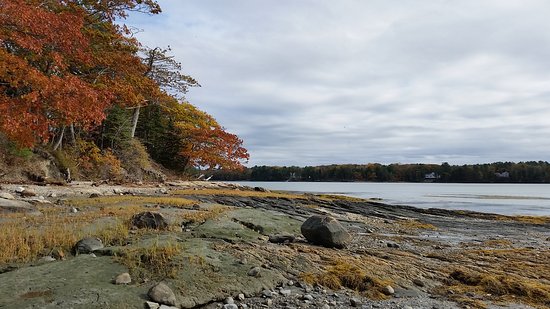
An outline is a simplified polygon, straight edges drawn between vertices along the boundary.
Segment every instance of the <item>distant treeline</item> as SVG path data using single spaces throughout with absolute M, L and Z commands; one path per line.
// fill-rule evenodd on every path
M 256 166 L 239 171 L 219 171 L 214 174 L 213 180 L 222 180 L 279 181 L 339 181 L 348 182 L 361 181 L 384 182 L 445 182 L 468 183 L 492 183 L 496 182 L 511 183 L 550 183 L 550 163 L 541 161 L 517 162 L 498 162 L 487 164 L 463 165 L 451 165 L 444 163 L 440 165 L 434 164 L 392 164 L 388 165 L 376 164 L 370 164 L 360 165 L 354 164 L 299 167 L 295 166 L 286 167 L 272 166 Z

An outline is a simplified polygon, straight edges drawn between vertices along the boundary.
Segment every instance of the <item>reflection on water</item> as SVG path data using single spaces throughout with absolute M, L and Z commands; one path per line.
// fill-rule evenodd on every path
M 550 185 L 546 184 L 452 184 L 430 183 L 354 183 L 322 182 L 239 182 L 244 185 L 264 187 L 273 190 L 280 190 L 332 194 L 340 194 L 363 198 L 380 198 L 383 202 L 391 204 L 409 205 L 424 208 L 436 208 L 468 210 L 513 215 L 511 214 L 532 215 L 550 215 Z

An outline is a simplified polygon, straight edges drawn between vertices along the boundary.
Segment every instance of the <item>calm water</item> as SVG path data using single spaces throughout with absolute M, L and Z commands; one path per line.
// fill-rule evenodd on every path
M 280 190 L 304 192 L 339 194 L 363 198 L 381 198 L 385 203 L 394 204 L 409 205 L 424 208 L 435 208 L 456 209 L 513 215 L 550 215 L 550 184 L 452 184 L 430 183 L 349 183 L 327 182 L 240 182 L 240 184 L 251 186 L 259 186 L 274 190 Z

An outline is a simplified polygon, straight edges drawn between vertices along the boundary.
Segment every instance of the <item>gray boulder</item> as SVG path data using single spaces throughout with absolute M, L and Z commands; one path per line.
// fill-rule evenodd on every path
M 0 192 L 0 198 L 11 200 L 14 200 L 15 198 L 12 194 L 5 192 Z
M 306 220 L 301 227 L 301 231 L 305 238 L 311 243 L 331 248 L 343 248 L 351 240 L 351 236 L 346 230 L 335 218 L 328 216 L 314 215 Z
M 75 253 L 75 254 L 79 254 L 83 253 L 84 254 L 91 253 L 97 250 L 104 248 L 104 246 L 102 242 L 99 238 L 92 237 L 88 237 L 82 239 L 76 243 L 73 249 Z
M 161 282 L 154 286 L 149 290 L 147 295 L 154 301 L 160 304 L 162 304 L 170 306 L 175 306 L 176 302 L 176 298 L 175 295 L 171 289 L 165 284 Z
M 23 213 L 40 214 L 40 212 L 35 209 L 34 209 L 33 205 L 25 201 L 16 200 L 0 198 L 0 213 Z
M 161 229 L 166 229 L 168 226 L 168 222 L 166 218 L 160 213 L 156 212 L 143 212 L 134 215 L 131 220 L 131 225 L 138 228 Z

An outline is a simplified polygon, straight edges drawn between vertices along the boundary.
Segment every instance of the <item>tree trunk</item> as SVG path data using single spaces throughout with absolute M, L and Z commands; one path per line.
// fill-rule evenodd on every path
M 139 117 L 140 111 L 140 106 L 138 106 L 135 108 L 134 109 L 132 121 L 131 138 L 134 138 L 137 125 Z
M 65 126 L 63 126 L 60 133 L 59 137 L 53 149 L 54 151 L 59 149 L 61 147 L 64 134 L 65 128 Z
M 71 123 L 70 128 L 71 139 L 71 143 L 74 145 L 76 145 L 76 139 L 74 125 L 75 124 Z

